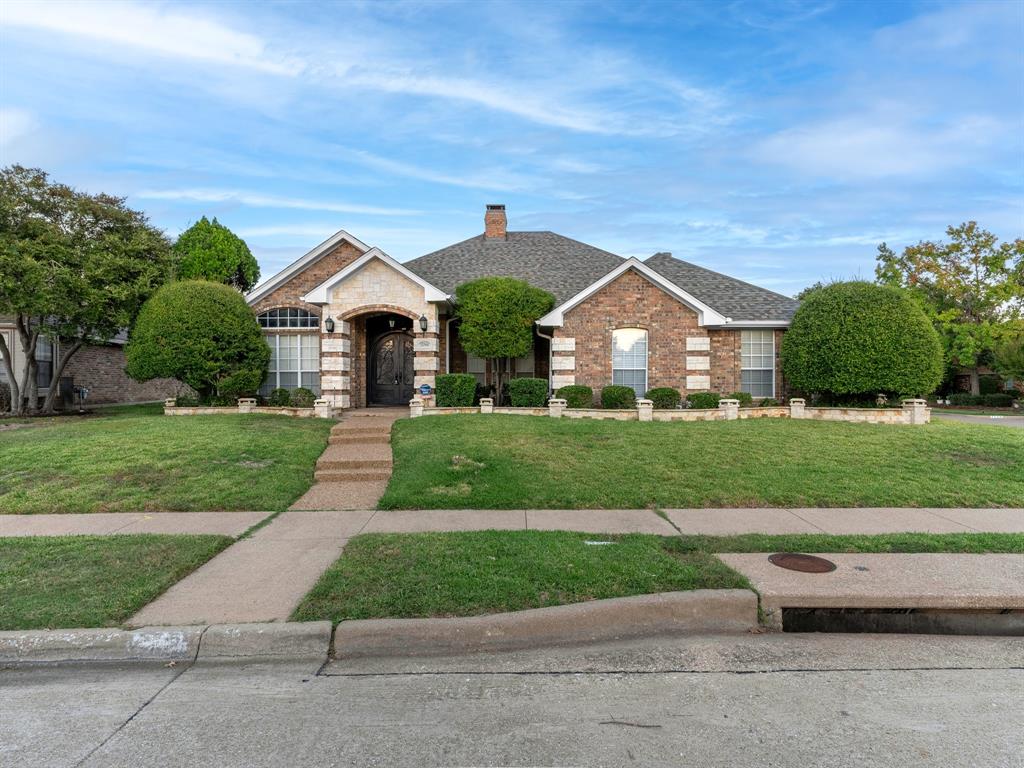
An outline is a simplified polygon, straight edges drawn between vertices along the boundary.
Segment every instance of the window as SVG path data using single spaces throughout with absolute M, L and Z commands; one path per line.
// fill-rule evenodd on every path
M 35 354 L 35 358 L 38 364 L 36 379 L 38 389 L 44 389 L 49 388 L 51 384 L 54 370 L 54 346 L 52 341 L 48 338 L 40 335 L 37 340 Z
M 741 334 L 741 391 L 747 392 L 754 397 L 774 397 L 774 372 L 774 330 L 743 330 Z
M 535 359 L 534 350 L 531 350 L 528 354 L 515 359 L 515 377 L 518 378 L 522 377 L 527 378 L 533 378 L 535 370 Z
M 476 377 L 478 384 L 482 385 L 486 384 L 486 362 L 484 358 L 475 356 L 467 352 L 467 373 L 473 374 Z
M 296 389 L 301 386 L 317 394 L 320 390 L 319 355 L 319 336 L 310 334 L 296 335 L 271 334 L 264 336 L 271 351 L 268 373 L 259 394 L 266 398 L 274 388 Z
M 4 357 L 3 352 L 0 352 L 0 382 L 7 382 L 7 377 L 6 368 L 3 362 Z M 12 335 L 4 331 L 0 331 L 0 335 L 2 335 L 6 343 L 6 347 L 10 352 L 12 349 Z M 13 356 L 12 358 L 12 368 L 13 366 Z
M 613 331 L 612 338 L 612 384 L 633 387 L 638 397 L 643 397 L 647 390 L 647 331 L 636 328 L 626 328 Z
M 293 308 L 277 308 L 261 313 L 257 318 L 261 327 L 266 329 L 293 328 L 319 329 L 319 317 L 303 309 Z

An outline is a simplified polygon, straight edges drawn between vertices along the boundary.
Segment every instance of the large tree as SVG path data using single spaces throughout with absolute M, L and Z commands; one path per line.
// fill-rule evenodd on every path
M 899 256 L 884 243 L 878 247 L 876 277 L 879 283 L 907 288 L 918 298 L 942 336 L 949 360 L 970 371 L 972 393 L 980 393 L 979 367 L 990 360 L 1002 325 L 1020 316 L 1024 302 L 1024 284 L 1021 280 L 1024 261 L 1024 238 L 1000 243 L 997 237 L 972 221 L 947 229 L 948 242 L 924 241 L 906 248 Z
M 178 276 L 183 279 L 203 279 L 230 285 L 244 292 L 249 290 L 258 282 L 260 273 L 258 264 L 245 242 L 215 218 L 210 222 L 205 216 L 180 235 L 173 248 L 178 260 Z
M 0 351 L 11 388 L 13 412 L 52 412 L 60 378 L 69 360 L 85 344 L 106 342 L 132 323 L 142 303 L 171 275 L 173 260 L 168 242 L 161 232 L 149 225 L 146 216 L 127 207 L 124 199 L 102 194 L 91 195 L 51 181 L 45 172 L 16 165 L 0 169 L 0 315 L 12 315 L 25 365 L 20 382 L 15 378 L 9 350 L 0 334 Z M 40 409 L 38 403 L 36 350 L 41 336 L 60 343 L 50 387 Z
M 459 340 L 465 350 L 490 362 L 495 381 L 496 397 L 502 398 L 502 386 L 511 370 L 511 361 L 529 353 L 533 347 L 533 334 L 535 321 L 551 309 L 555 302 L 552 295 L 523 281 L 507 277 L 485 277 L 463 284 L 456 289 L 456 314 L 460 319 Z
M 786 380 L 797 391 L 853 398 L 883 394 L 922 396 L 934 391 L 942 376 L 942 348 L 937 332 L 919 306 L 901 289 L 853 281 L 834 283 L 811 292 L 796 311 L 790 327 L 783 337 L 780 355 Z
M 178 281 L 164 286 L 144 305 L 133 328 L 126 348 L 127 372 L 133 378 L 144 381 L 156 378 L 175 378 L 191 386 L 205 402 L 213 396 L 234 397 L 255 394 L 264 379 L 270 356 L 270 351 L 255 316 L 242 295 L 231 287 L 208 281 Z

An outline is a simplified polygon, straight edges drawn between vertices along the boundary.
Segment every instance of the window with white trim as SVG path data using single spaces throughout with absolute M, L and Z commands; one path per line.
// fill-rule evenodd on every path
M 6 368 L 3 362 L 4 357 L 2 351 L 0 351 L 0 382 L 7 382 L 7 377 Z M 6 347 L 11 353 L 13 356 L 12 346 L 12 334 L 6 331 L 0 331 L 0 335 L 3 336 L 6 343 Z M 12 358 L 12 368 L 13 366 L 13 357 Z
M 271 351 L 271 356 L 267 376 L 259 392 L 260 396 L 267 397 L 274 388 L 283 388 L 291 390 L 301 387 L 311 390 L 315 395 L 320 393 L 320 340 L 318 335 L 310 334 L 295 335 L 275 334 L 268 334 L 264 337 Z
M 775 397 L 775 355 L 773 330 L 742 330 L 741 335 L 741 390 L 756 398 Z
M 535 369 L 535 359 L 534 350 L 532 349 L 528 354 L 515 359 L 515 372 L 514 376 L 517 378 L 530 378 L 534 377 Z
M 647 357 L 648 353 L 647 330 L 637 328 L 615 329 L 612 334 L 612 384 L 632 387 L 640 399 L 647 392 Z
M 291 328 L 318 329 L 320 317 L 304 309 L 287 307 L 270 309 L 258 315 L 257 319 L 261 327 L 266 329 Z
M 54 370 L 54 345 L 51 339 L 44 336 L 40 335 L 36 341 L 35 357 L 37 364 L 36 382 L 39 389 L 46 389 L 50 387 L 52 382 Z
M 483 385 L 486 383 L 486 359 L 478 357 L 467 352 L 467 373 L 474 375 L 477 380 L 478 384 Z

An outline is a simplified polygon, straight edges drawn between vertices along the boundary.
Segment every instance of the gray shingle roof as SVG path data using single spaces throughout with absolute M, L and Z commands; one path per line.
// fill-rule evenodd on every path
M 623 257 L 549 231 L 534 232 L 507 232 L 507 239 L 487 238 L 482 234 L 404 263 L 405 267 L 445 292 L 453 295 L 458 285 L 481 277 L 509 276 L 524 280 L 553 294 L 558 306 L 585 289 L 625 261 Z M 789 320 L 799 304 L 796 300 L 675 258 L 665 252 L 646 259 L 645 264 L 679 287 L 734 321 L 772 320 Z
M 722 314 L 736 321 L 775 320 L 790 320 L 799 305 L 797 300 L 676 258 L 667 253 L 658 253 L 643 262 L 676 285 Z
M 547 231 L 532 232 L 508 232 L 506 239 L 486 238 L 482 234 L 404 263 L 407 268 L 440 289 L 452 294 L 458 285 L 481 277 L 496 276 L 509 276 L 526 281 L 553 294 L 557 306 L 583 290 L 623 262 L 622 257 L 575 240 Z

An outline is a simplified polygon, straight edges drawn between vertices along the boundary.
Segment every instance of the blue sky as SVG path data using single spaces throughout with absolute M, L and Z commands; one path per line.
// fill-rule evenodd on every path
M 550 229 L 624 255 L 645 257 L 660 250 L 789 294 L 816 280 L 872 275 L 875 246 L 882 240 L 897 248 L 920 239 L 942 237 L 946 226 L 973 218 L 1005 239 L 1024 232 L 1024 2 L 805 2 L 387 3 L 18 3 L 0 4 L 0 162 L 39 166 L 75 187 L 124 195 L 172 237 L 203 215 L 216 216 L 248 241 L 267 277 L 341 227 L 403 261 L 481 232 L 484 203 L 506 203 L 511 229 Z

